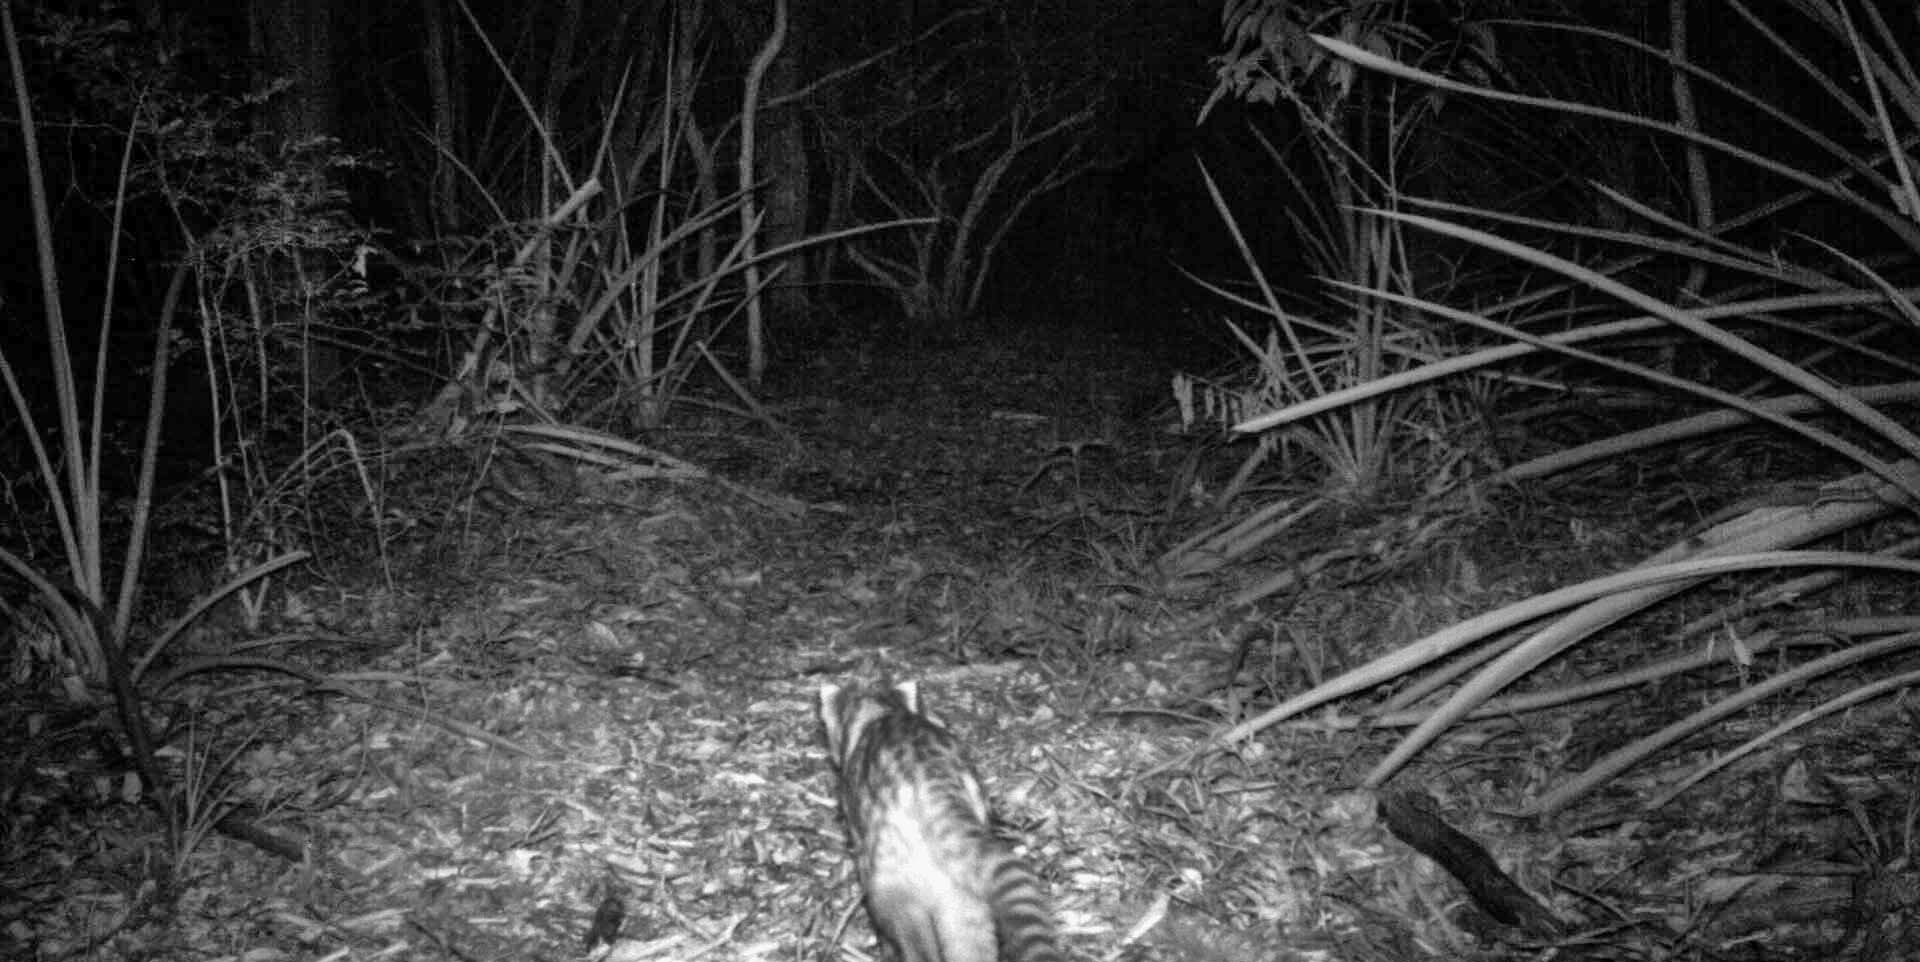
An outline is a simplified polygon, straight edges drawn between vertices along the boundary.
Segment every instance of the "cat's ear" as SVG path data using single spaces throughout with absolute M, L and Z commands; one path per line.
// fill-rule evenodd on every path
M 830 754 L 838 764 L 844 745 L 846 719 L 844 715 L 847 691 L 844 686 L 831 683 L 823 683 L 818 694 L 818 715 Z
M 897 682 L 892 688 L 909 711 L 918 714 L 922 713 L 918 680 Z

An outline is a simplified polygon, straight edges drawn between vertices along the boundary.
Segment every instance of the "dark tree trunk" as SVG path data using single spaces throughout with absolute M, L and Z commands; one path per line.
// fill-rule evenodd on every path
M 420 0 L 425 29 L 423 58 L 429 95 L 434 142 L 440 149 L 434 152 L 429 218 L 437 230 L 451 232 L 462 230 L 466 226 L 457 215 L 459 190 L 458 170 L 449 159 L 465 146 L 459 59 L 455 39 L 459 32 L 450 29 L 446 0 Z
M 253 45 L 264 81 L 283 78 L 291 83 L 287 92 L 269 102 L 269 130 L 283 146 L 317 136 L 337 136 L 340 95 L 335 69 L 333 0 L 252 0 Z
M 766 239 L 762 249 L 769 249 L 795 242 L 804 236 L 808 227 L 809 159 L 806 148 L 804 104 L 797 100 L 782 100 L 799 89 L 804 82 L 803 65 L 810 23 L 818 17 L 813 3 L 799 2 L 791 5 L 787 42 L 767 73 L 764 101 L 778 106 L 763 113 L 762 157 L 768 184 L 763 195 Z M 804 317 L 809 304 L 809 257 L 795 255 L 782 262 L 782 272 L 769 300 L 775 318 L 790 324 Z
M 792 97 L 807 81 L 809 52 L 820 49 L 814 32 L 825 27 L 822 9 L 815 2 L 790 1 L 785 42 L 761 79 L 755 136 L 757 173 L 766 184 L 756 197 L 762 217 L 760 250 L 765 251 L 796 241 L 804 236 L 809 224 L 810 173 L 805 131 L 809 102 Z M 773 25 L 773 3 L 754 0 L 728 0 L 716 6 L 716 15 L 731 33 L 739 50 L 749 59 L 766 39 Z M 803 317 L 808 307 L 808 261 L 804 253 L 779 261 L 781 275 L 765 301 L 780 322 Z M 835 8 L 827 7 L 827 16 L 833 16 Z
M 340 92 L 335 66 L 334 0 L 251 0 L 251 43 L 258 65 L 257 87 L 284 79 L 288 88 L 267 101 L 263 127 L 270 136 L 271 148 L 284 151 L 319 137 L 338 137 Z M 310 289 L 298 247 L 290 244 L 282 249 L 266 252 L 259 264 L 272 331 L 299 335 L 287 347 L 303 361 L 308 400 L 316 403 L 346 370 L 345 359 L 337 348 L 308 339 L 310 332 L 300 311 L 303 292 Z

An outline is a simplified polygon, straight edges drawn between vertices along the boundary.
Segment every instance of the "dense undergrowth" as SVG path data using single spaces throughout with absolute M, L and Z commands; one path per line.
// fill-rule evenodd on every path
M 1251 0 L 1230 5 L 1212 112 L 1236 102 L 1254 178 L 1194 168 L 1195 209 L 1238 260 L 1186 278 L 1229 354 L 1175 352 L 1178 325 L 1130 315 L 1138 257 L 1067 266 L 1058 304 L 1087 298 L 1089 319 L 1018 304 L 978 317 L 997 253 L 1025 207 L 1088 173 L 1102 110 L 1045 22 L 938 17 L 901 45 L 856 50 L 835 80 L 962 35 L 841 108 L 823 137 L 835 216 L 813 236 L 780 225 L 754 118 L 806 93 L 762 89 L 788 29 L 784 6 L 738 50 L 738 76 L 682 32 L 632 77 L 583 79 L 480 26 L 468 51 L 497 70 L 507 121 L 433 143 L 433 203 L 489 212 L 396 238 L 358 223 L 346 184 L 379 166 L 325 138 L 268 145 L 248 113 L 284 89 L 212 92 L 132 23 L 33 12 L 25 46 L 3 7 L 35 271 L 1 307 L 42 333 L 0 346 L 7 394 L 1 725 L 0 956 L 28 958 L 862 958 L 869 950 L 809 708 L 822 680 L 911 676 L 978 754 L 1014 837 L 1046 876 L 1075 959 L 1903 959 L 1920 951 L 1916 874 L 1915 549 L 1915 181 L 1905 147 L 1920 112 L 1904 31 L 1873 8 L 1810 0 L 1773 12 L 1728 7 L 1766 58 L 1812 78 L 1829 111 L 1778 108 L 1738 66 L 1600 24 L 1395 19 L 1384 5 L 1332 10 Z M 1527 76 L 1552 61 L 1632 64 L 1673 80 L 1666 101 L 1620 99 L 1595 76 Z M 802 308 L 781 276 L 837 268 L 874 286 Z M 1799 147 L 1703 124 L 1700 97 L 1762 117 Z M 960 53 L 981 63 L 964 97 L 922 99 Z M 1627 151 L 1674 151 L 1684 178 L 1614 159 Z M 1281 277 L 1267 251 L 1293 243 L 1311 278 Z M 1569 191 L 1592 158 L 1612 180 Z M 65 130 L 67 169 L 36 138 Z M 546 111 L 523 77 L 546 69 Z M 1526 137 L 1543 115 L 1566 137 Z

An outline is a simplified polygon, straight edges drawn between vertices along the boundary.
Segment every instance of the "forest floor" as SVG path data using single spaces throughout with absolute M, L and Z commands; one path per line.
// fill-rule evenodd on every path
M 595 475 L 566 460 L 480 443 L 390 465 L 378 513 L 343 494 L 316 563 L 251 630 L 231 615 L 186 640 L 178 658 L 247 655 L 296 663 L 328 683 L 232 670 L 194 674 L 167 691 L 168 759 L 189 791 L 174 833 L 136 795 L 98 720 L 36 693 L 20 655 L 3 710 L 6 833 L 0 849 L 0 959 L 865 960 L 876 950 L 852 878 L 813 710 L 820 683 L 851 678 L 912 678 L 973 752 L 1010 831 L 1048 883 L 1070 957 L 1107 960 L 1714 959 L 1859 958 L 1920 959 L 1920 910 L 1912 900 L 1860 914 L 1865 874 L 1915 872 L 1920 722 L 1911 710 L 1825 728 L 1656 812 L 1637 809 L 1638 775 L 1552 822 L 1508 817 L 1521 800 L 1619 742 L 1672 720 L 1689 693 L 1649 689 L 1628 700 L 1476 724 L 1428 751 L 1405 776 L 1567 923 L 1557 938 L 1525 937 L 1478 914 L 1454 880 L 1386 832 L 1357 780 L 1399 734 L 1279 726 L 1228 750 L 1201 752 L 1226 723 L 1377 654 L 1502 602 L 1629 564 L 1680 534 L 1746 483 L 1711 457 L 1550 493 L 1503 494 L 1385 565 L 1337 565 L 1293 595 L 1289 608 L 1220 614 L 1218 588 L 1175 593 L 1154 573 L 1157 554 L 1205 522 L 1195 505 L 1238 457 L 1173 430 L 1166 359 L 1109 337 L 1064 330 L 897 348 L 828 345 L 773 377 L 762 418 L 718 412 L 630 438 L 726 480 Z M 1345 514 L 1315 534 L 1355 559 L 1410 524 L 1414 506 Z M 293 863 L 212 830 L 230 807 L 305 849 Z

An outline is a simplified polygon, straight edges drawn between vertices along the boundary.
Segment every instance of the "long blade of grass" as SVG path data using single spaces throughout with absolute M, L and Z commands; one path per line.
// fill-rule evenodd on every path
M 1286 316 L 1280 307 L 1279 300 L 1253 252 L 1250 245 L 1205 164 L 1200 163 L 1200 172 L 1209 196 L 1244 262 L 1260 290 L 1267 316 L 1278 319 Z M 1317 396 L 1327 393 L 1327 389 L 1310 366 L 1303 364 L 1308 353 L 1294 330 L 1289 326 L 1281 325 L 1294 355 L 1299 358 L 1313 383 L 1312 393 Z
M 1548 30 L 1591 37 L 1613 44 L 1687 74 L 1690 80 L 1702 82 L 1716 91 L 1774 123 L 1780 129 L 1789 129 L 1859 175 L 1879 178 L 1871 165 L 1863 162 L 1851 149 L 1835 141 L 1794 115 L 1759 97 L 1749 90 L 1696 63 L 1678 60 L 1667 50 L 1611 30 L 1578 24 L 1537 20 L 1515 19 L 1496 21 L 1530 30 Z M 1869 123 L 1868 114 L 1846 90 L 1799 51 L 1783 41 L 1769 25 L 1749 15 L 1748 22 L 1787 57 L 1862 127 Z M 1745 11 L 1736 1 L 1735 9 Z
M 130 664 L 129 681 L 137 685 L 156 658 L 188 627 L 197 621 L 207 610 L 241 589 L 293 564 L 306 560 L 312 554 L 303 550 L 296 550 L 277 556 L 243 571 L 202 595 L 183 613 L 171 621 L 149 641 L 138 660 Z
M 45 179 L 38 148 L 37 130 L 10 2 L 0 4 L 0 39 L 4 40 L 15 94 L 16 114 L 28 181 L 27 188 L 49 353 L 49 365 L 54 384 L 60 435 L 64 440 L 60 453 L 67 484 L 60 484 L 60 470 L 44 447 L 37 431 L 28 431 L 28 442 L 34 450 L 62 539 L 63 552 L 79 590 L 92 602 L 100 602 L 97 500 L 84 499 L 86 488 L 78 419 L 77 394 L 66 335 L 58 267 L 53 245 L 52 222 L 47 205 Z M 13 404 L 24 425 L 31 428 L 33 420 L 10 367 L 0 358 L 0 376 L 4 376 Z
M 1920 670 L 1899 674 L 1860 686 L 1799 713 L 1723 754 L 1718 755 L 1682 780 L 1649 800 L 1646 805 L 1647 810 L 1659 809 L 1679 795 L 1732 764 L 1799 728 L 1833 714 L 1880 697 L 1914 687 L 1920 687 Z
M 1492 482 L 1507 483 L 1551 476 L 1581 465 L 1685 439 L 1720 432 L 1754 422 L 1754 416 L 1741 409 L 1724 409 L 1703 413 L 1638 430 L 1611 436 L 1594 442 L 1555 452 L 1514 465 L 1492 476 Z M 1879 404 L 1920 401 L 1920 380 L 1900 383 L 1848 389 L 1849 393 L 1866 403 Z M 1770 398 L 1752 403 L 1755 407 L 1782 415 L 1796 414 L 1816 410 L 1824 402 L 1803 394 Z
M 1706 322 L 1697 313 L 1676 308 L 1629 285 L 1552 254 L 1475 229 L 1432 218 L 1393 211 L 1376 211 L 1377 216 L 1400 220 L 1451 237 L 1473 243 L 1559 273 L 1671 323 L 1828 403 L 1901 449 L 1909 457 L 1920 458 L 1920 437 L 1879 411 L 1851 397 L 1833 383 L 1761 347 Z M 1877 458 L 1858 462 L 1874 470 L 1901 487 L 1916 501 L 1920 501 L 1920 488 L 1903 475 L 1891 471 Z M 1707 396 L 1715 392 L 1701 384 L 1685 388 Z M 1674 387 L 1677 379 L 1662 379 Z M 1642 369 L 1641 377 L 1655 373 Z M 1605 361 L 1616 367 L 1620 362 Z
M 1652 582 L 1590 602 L 1537 633 L 1502 656 L 1470 680 L 1370 771 L 1364 784 L 1378 785 L 1480 704 L 1515 681 L 1604 628 L 1690 587 L 1689 582 Z M 1741 571 L 1793 566 L 1832 566 L 1878 568 L 1920 574 L 1920 562 L 1847 552 L 1748 552 L 1757 547 L 1797 544 L 1856 525 L 1881 513 L 1865 503 L 1829 511 L 1821 505 L 1805 512 L 1780 514 L 1778 523 L 1710 550 L 1710 556 L 1744 557 L 1754 561 Z
M 1920 249 L 1920 226 L 1896 209 L 1880 204 L 1840 184 L 1699 131 L 1626 112 L 1560 99 L 1499 91 L 1463 83 L 1379 56 L 1345 41 L 1314 34 L 1313 41 L 1330 52 L 1364 67 L 1454 93 L 1517 105 L 1591 117 L 1655 131 L 1705 146 L 1833 199 L 1876 220 L 1898 236 L 1908 248 Z
M 1464 720 L 1473 721 L 1504 717 L 1508 718 L 1635 689 L 1704 668 L 1755 656 L 1761 653 L 1795 647 L 1832 647 L 1832 639 L 1826 634 L 1785 639 L 1773 632 L 1744 639 L 1738 651 L 1715 640 L 1700 650 L 1561 686 L 1492 698 L 1470 711 Z M 1324 725 L 1320 721 L 1301 723 L 1298 727 L 1359 728 L 1414 728 L 1431 716 L 1432 708 L 1383 708 L 1378 712 L 1360 713 L 1336 719 Z M 1488 654 L 1487 661 L 1508 649 L 1497 647 Z
M 1920 647 L 1920 632 L 1912 632 L 1836 651 L 1748 686 L 1605 756 L 1578 776 L 1549 791 L 1521 809 L 1524 816 L 1550 815 L 1650 756 L 1716 722 L 1766 698 L 1844 668 Z
M 147 415 L 138 465 L 132 516 L 128 524 L 128 543 L 123 556 L 118 591 L 110 611 L 112 618 L 110 644 L 123 645 L 129 634 L 134 614 L 134 602 L 143 566 L 167 396 L 168 375 L 175 316 L 193 258 L 183 258 L 175 269 L 163 297 L 150 367 L 152 371 L 147 402 Z M 103 412 L 97 405 L 94 417 L 99 418 Z M 104 368 L 98 375 L 105 378 Z M 98 439 L 96 430 L 96 459 Z
M 1219 741 L 1230 743 L 1248 738 L 1271 726 L 1319 706 L 1393 680 L 1498 633 L 1568 608 L 1648 586 L 1677 581 L 1691 582 L 1729 572 L 1780 567 L 1852 565 L 1900 570 L 1920 574 L 1920 563 L 1844 552 L 1781 551 L 1715 556 L 1633 569 L 1555 590 L 1473 618 L 1422 638 L 1321 684 L 1224 732 Z M 1374 772 L 1388 768 L 1384 761 Z
M 1419 368 L 1400 372 L 1371 382 L 1354 385 L 1249 419 L 1234 426 L 1236 432 L 1255 433 L 1310 417 L 1340 406 L 1545 350 L 1561 344 L 1573 344 L 1660 329 L 1666 323 L 1659 318 L 1637 317 L 1578 328 L 1567 332 L 1538 336 L 1538 340 L 1498 346 L 1439 360 Z M 1895 296 L 1894 304 L 1920 297 L 1920 287 L 1876 292 L 1853 290 L 1771 297 L 1698 308 L 1693 313 L 1703 321 L 1793 310 L 1882 305 Z M 1401 302 L 1425 311 L 1445 310 L 1444 305 L 1421 299 L 1406 299 Z
M 1836 6 L 1845 30 L 1845 39 L 1854 53 L 1867 89 L 1880 142 L 1889 146 L 1903 143 L 1887 105 L 1884 80 L 1893 79 L 1874 69 L 1874 55 L 1857 33 L 1851 17 L 1843 6 Z M 1916 187 L 1910 160 L 1906 150 L 1891 150 L 1890 160 L 1898 176 L 1896 189 L 1892 192 L 1910 217 L 1920 212 L 1920 192 Z M 1920 99 L 1910 85 L 1905 92 L 1907 96 L 1898 99 L 1909 108 L 1905 120 L 1910 126 L 1920 122 Z
M 475 36 L 491 58 L 508 88 L 517 100 L 530 128 L 537 133 L 547 162 L 546 169 L 559 173 L 565 192 L 575 194 L 578 188 L 558 146 L 554 141 L 545 118 L 535 106 L 505 60 L 494 45 L 491 38 L 465 0 L 457 0 L 457 5 L 473 30 Z
M 1770 411 L 1745 397 L 1647 367 L 1551 341 L 1468 312 L 1400 295 L 1375 291 L 1375 296 L 1421 308 L 1445 318 L 1489 330 L 1504 337 L 1546 347 L 1575 358 L 1619 371 L 1650 382 L 1699 396 L 1722 406 L 1740 410 L 1755 418 L 1775 425 L 1835 451 L 1894 484 L 1905 486 L 1910 494 L 1920 494 L 1920 479 L 1910 477 L 1858 445 L 1810 423 Z
M 106 420 L 105 401 L 108 393 L 111 332 L 115 309 L 126 197 L 144 101 L 137 99 L 128 125 L 116 181 L 104 280 L 100 289 L 103 301 L 97 333 L 89 437 L 73 436 L 63 441 L 68 446 L 86 445 L 87 478 L 85 494 L 74 499 L 82 527 L 92 527 L 94 539 L 100 535 L 101 477 Z M 164 314 L 154 356 L 154 382 L 164 385 L 172 314 Z M 113 637 L 104 641 L 117 644 L 124 635 L 122 625 L 131 619 L 123 609 L 131 602 L 131 586 L 126 584 L 114 609 Z M 137 577 L 143 527 L 135 527 L 123 566 L 123 585 L 129 572 Z M 176 280 L 169 285 L 165 310 L 177 304 L 180 279 L 186 270 L 184 261 L 176 270 Z M 103 569 L 90 576 L 97 580 L 95 601 L 106 605 L 104 557 L 99 559 Z M 143 448 L 143 468 L 157 452 L 157 446 Z M 164 405 L 164 394 L 149 392 L 149 405 Z M 158 418 L 149 418 L 149 430 L 157 435 Z M 150 495 L 151 471 L 147 471 L 147 487 Z
M 1798 287 L 1817 292 L 1847 289 L 1839 281 L 1812 269 L 1782 261 L 1771 252 L 1756 250 L 1723 239 L 1719 227 L 1710 232 L 1654 209 L 1603 184 L 1593 185 L 1601 195 L 1662 228 L 1684 236 L 1690 240 L 1674 240 L 1644 232 L 1598 228 L 1429 199 L 1409 198 L 1403 203 L 1436 213 L 1466 215 L 1481 220 L 1584 239 L 1675 257 L 1689 263 L 1696 262 L 1754 276 L 1772 284 Z M 1609 267 L 1594 270 L 1606 276 L 1614 276 L 1620 272 Z

